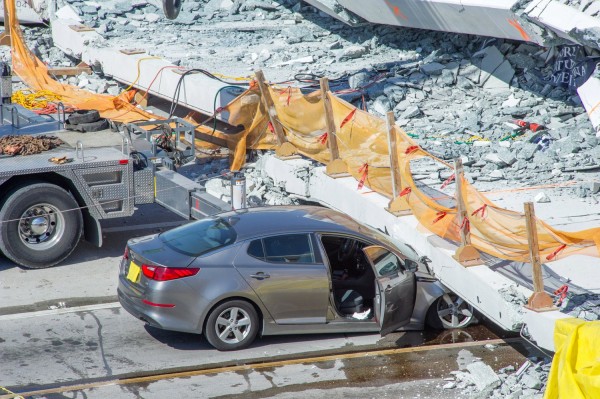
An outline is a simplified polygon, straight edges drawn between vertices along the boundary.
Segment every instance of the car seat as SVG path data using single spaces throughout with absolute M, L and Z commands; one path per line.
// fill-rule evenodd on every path
M 337 303 L 337 307 L 340 312 L 345 315 L 351 315 L 358 312 L 359 313 L 364 311 L 364 300 L 362 296 L 356 291 L 351 289 L 343 289 L 341 290 L 337 290 L 335 296 Z

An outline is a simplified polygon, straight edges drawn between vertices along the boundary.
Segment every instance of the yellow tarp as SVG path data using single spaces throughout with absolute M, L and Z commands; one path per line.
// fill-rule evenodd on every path
M 385 196 L 392 198 L 392 183 L 386 123 L 383 119 L 363 111 L 329 93 L 340 156 L 348 166 L 348 172 L 359 181 L 357 188 L 364 186 Z M 116 121 L 125 122 L 156 117 L 130 104 L 131 93 L 125 93 L 117 97 L 95 94 L 55 81 L 49 76 L 47 67 L 28 50 L 24 43 L 16 16 L 14 0 L 6 1 L 9 13 L 12 48 L 13 70 L 34 90 L 49 90 L 61 96 L 63 102 L 80 109 L 98 109 L 102 116 Z M 425 187 L 413 179 L 411 164 L 425 158 L 452 173 L 451 165 L 433 156 L 420 147 L 395 125 L 402 188 L 408 188 L 409 192 L 403 191 L 402 202 L 407 203 L 413 214 L 425 228 L 448 240 L 460 241 L 460 229 L 466 225 L 459 217 L 454 197 L 441 193 L 438 187 Z M 466 206 L 472 244 L 481 251 L 502 259 L 530 262 L 529 248 L 524 214 L 497 207 L 462 178 L 462 196 Z M 269 86 L 268 91 L 274 103 L 276 122 L 280 124 L 288 141 L 295 145 L 299 153 L 326 164 L 330 159 L 323 96 L 319 90 L 305 95 L 299 88 Z M 231 151 L 231 170 L 239 170 L 243 165 L 247 149 L 273 149 L 278 145 L 257 85 L 252 86 L 226 106 L 230 125 L 243 126 L 244 130 L 236 134 L 227 134 L 202 127 L 196 129 L 206 139 L 208 134 L 226 144 Z M 600 257 L 600 227 L 574 232 L 560 231 L 537 219 L 541 261 L 549 261 L 572 254 L 579 254 Z
M 569 318 L 557 320 L 555 324 L 554 338 L 556 351 L 551 368 L 544 399 L 595 399 L 600 398 L 600 321 L 587 322 L 581 319 Z

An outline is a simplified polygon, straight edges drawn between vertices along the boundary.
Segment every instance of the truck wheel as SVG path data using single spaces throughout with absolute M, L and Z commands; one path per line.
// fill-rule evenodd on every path
M 181 0 L 163 0 L 163 9 L 165 14 L 168 19 L 176 19 L 180 11 L 181 5 Z
M 81 236 L 83 227 L 83 219 L 77 203 L 73 197 L 65 190 L 55 185 L 46 183 L 38 183 L 19 187 L 8 194 L 5 200 L 0 206 L 0 218 L 3 222 L 0 226 L 0 249 L 4 255 L 17 264 L 31 268 L 43 268 L 52 266 L 64 260 L 75 248 Z

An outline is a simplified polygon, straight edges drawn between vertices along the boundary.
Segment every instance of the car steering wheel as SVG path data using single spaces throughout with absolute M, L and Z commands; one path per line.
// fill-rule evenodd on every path
M 349 238 L 348 237 L 340 247 L 337 256 L 339 262 L 345 262 L 355 253 L 357 242 L 356 240 Z

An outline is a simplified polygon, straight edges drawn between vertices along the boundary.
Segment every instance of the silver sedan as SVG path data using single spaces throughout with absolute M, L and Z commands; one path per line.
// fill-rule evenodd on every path
M 358 223 L 346 215 L 326 208 L 310 206 L 256 208 L 225 213 L 188 224 L 160 234 L 129 240 L 120 267 L 118 294 L 121 304 L 128 312 L 150 325 L 164 329 L 203 334 L 211 345 L 220 350 L 232 350 L 248 347 L 258 335 L 379 331 L 383 335 L 398 329 L 422 329 L 426 323 L 437 328 L 463 327 L 474 321 L 473 308 L 457 296 L 449 292 L 427 272 L 427 258 L 419 256 L 410 246 L 393 240 L 385 234 Z

